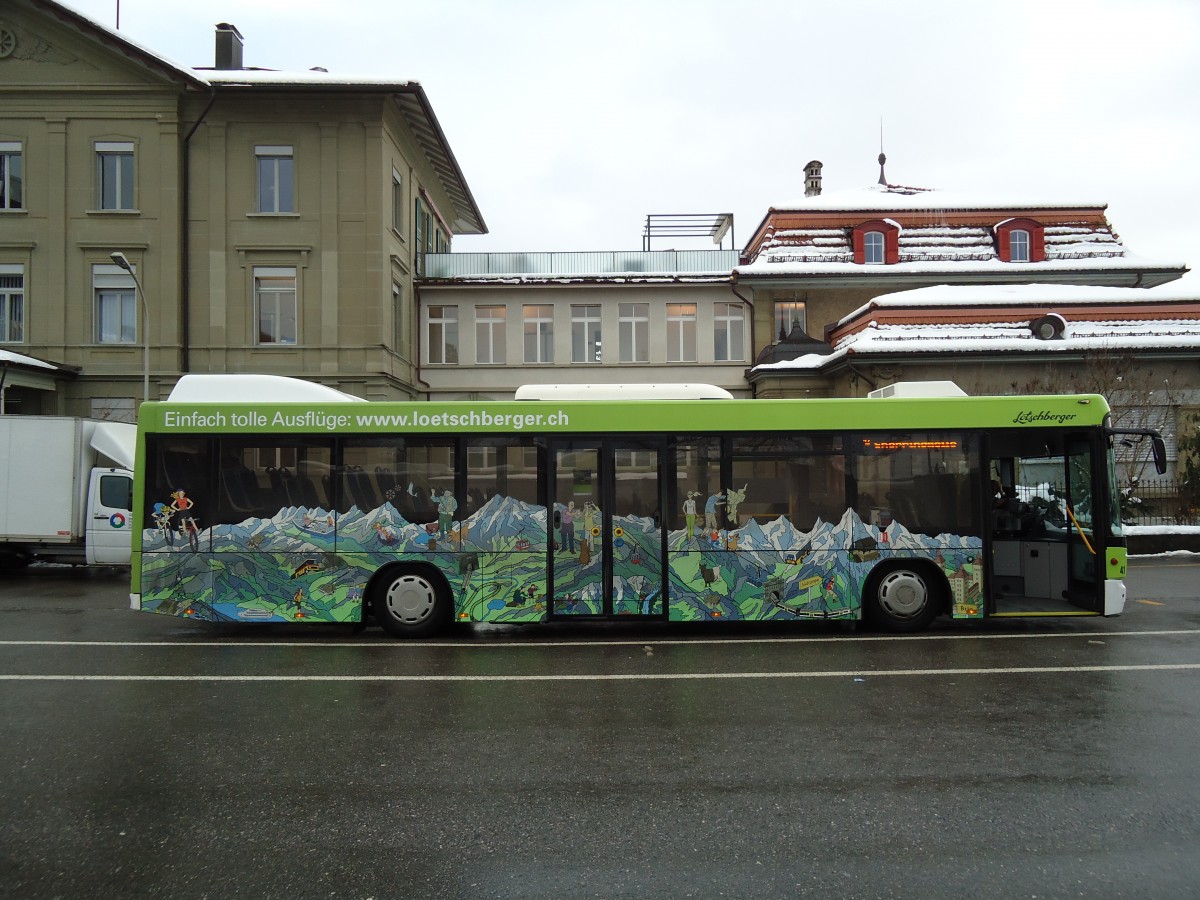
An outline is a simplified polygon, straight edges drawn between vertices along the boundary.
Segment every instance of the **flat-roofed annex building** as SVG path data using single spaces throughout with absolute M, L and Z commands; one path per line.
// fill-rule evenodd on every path
M 529 384 L 582 383 L 602 384 L 698 382 L 722 387 L 736 396 L 749 396 L 745 373 L 754 352 L 750 306 L 733 288 L 731 276 L 737 250 L 689 250 L 448 254 L 428 257 L 428 268 L 418 286 L 422 349 L 421 379 L 433 400 L 512 398 L 519 386 Z

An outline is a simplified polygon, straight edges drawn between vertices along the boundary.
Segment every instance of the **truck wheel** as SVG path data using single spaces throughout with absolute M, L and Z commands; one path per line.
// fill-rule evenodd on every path
M 863 601 L 872 624 L 892 632 L 913 632 L 925 629 L 939 613 L 941 605 L 940 591 L 920 569 L 912 567 L 893 567 L 872 575 L 866 584 Z
M 4 550 L 0 550 L 0 570 L 17 570 L 22 569 L 28 566 L 30 562 L 29 558 L 26 554 L 15 551 Z
M 439 579 L 425 572 L 398 569 L 384 574 L 372 592 L 371 611 L 375 619 L 386 631 L 397 637 L 422 637 L 436 633 L 448 623 L 450 616 L 450 605 L 446 589 Z

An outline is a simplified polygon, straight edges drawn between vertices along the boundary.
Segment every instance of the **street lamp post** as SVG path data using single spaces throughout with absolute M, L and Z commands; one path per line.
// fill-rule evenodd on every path
M 134 281 L 136 291 L 141 302 L 142 313 L 143 351 L 143 403 L 149 399 L 149 369 L 150 365 L 149 346 L 149 321 L 148 306 L 144 290 L 133 267 L 124 253 L 120 251 L 114 251 L 109 255 L 113 262 L 120 268 L 130 274 Z

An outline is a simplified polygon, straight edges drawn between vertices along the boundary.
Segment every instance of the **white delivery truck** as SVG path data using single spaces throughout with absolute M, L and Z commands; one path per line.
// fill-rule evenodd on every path
M 0 567 L 20 566 L 34 560 L 93 565 L 129 565 L 136 425 L 70 417 L 0 415 Z

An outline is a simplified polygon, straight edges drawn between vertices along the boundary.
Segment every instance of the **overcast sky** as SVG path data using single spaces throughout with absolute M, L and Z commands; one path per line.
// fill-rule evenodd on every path
M 737 245 L 745 244 L 767 210 L 804 196 L 802 165 L 812 158 L 823 160 L 825 191 L 865 187 L 877 181 L 881 120 L 889 181 L 922 186 L 1034 195 L 1052 201 L 1108 202 L 1110 221 L 1132 252 L 1161 261 L 1200 266 L 1200 2 L 1191 0 L 1012 0 L 1001 4 L 955 0 L 801 0 L 748 4 L 699 0 L 544 0 L 335 0 L 120 0 L 120 32 L 181 65 L 211 66 L 214 23 L 229 21 L 245 36 L 245 65 L 418 80 L 424 86 L 490 230 L 488 236 L 456 238 L 456 251 L 638 249 L 647 213 L 734 213 Z M 69 6 L 113 27 L 119 0 L 67 0 Z

